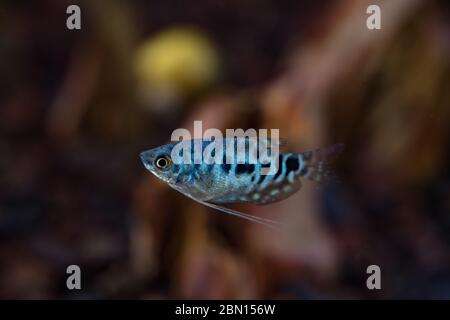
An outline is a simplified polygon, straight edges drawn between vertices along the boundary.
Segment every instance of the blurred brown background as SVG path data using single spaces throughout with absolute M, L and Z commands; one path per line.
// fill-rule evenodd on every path
M 450 299 L 450 131 L 449 77 L 450 19 L 447 1 L 392 0 L 386 1 L 258 1 L 254 0 L 208 1 L 8 1 L 0 3 L 0 297 L 16 299 L 130 298 L 145 299 L 186 298 L 213 299 L 279 298 L 298 299 L 417 298 Z M 203 120 L 204 128 L 278 128 L 295 150 L 303 151 L 343 141 L 347 148 L 334 164 L 339 181 L 319 188 L 306 182 L 300 193 L 268 207 L 236 206 L 241 211 L 286 222 L 290 227 L 280 233 L 203 207 L 175 192 L 146 171 L 137 157 L 140 151 L 167 143 L 174 128 L 191 127 L 194 120 Z M 76 264 L 82 268 L 82 291 L 66 289 L 66 266 Z M 373 263 L 382 269 L 382 291 L 366 289 L 366 268 Z M 367 5 L 378 4 L 382 11 L 382 30 L 366 29 Z M 66 29 L 66 7 L 77 3 L 81 9 L 81 30 Z

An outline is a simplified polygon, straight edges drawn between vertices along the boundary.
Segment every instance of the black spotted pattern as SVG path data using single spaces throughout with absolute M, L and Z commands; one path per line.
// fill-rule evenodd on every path
M 264 180 L 266 177 L 266 175 L 262 175 L 260 172 L 259 180 L 258 178 L 257 184 L 262 184 Z
M 242 174 L 246 172 L 246 165 L 244 164 L 237 164 L 236 167 L 236 174 Z
M 237 164 L 236 167 L 236 174 L 242 174 L 246 173 L 250 174 L 254 172 L 255 168 L 255 165 L 253 164 Z
M 299 169 L 299 165 L 300 166 L 298 157 L 294 155 L 290 155 L 286 160 L 286 175 L 288 175 L 291 171 L 295 172 Z
M 231 169 L 232 165 L 231 167 L 231 164 L 228 164 L 225 163 L 221 164 L 221 166 L 222 170 L 226 173 L 229 173 Z
M 280 153 L 279 156 L 279 158 L 277 171 L 275 175 L 274 176 L 274 180 L 275 180 L 282 174 L 283 164 L 283 157 Z

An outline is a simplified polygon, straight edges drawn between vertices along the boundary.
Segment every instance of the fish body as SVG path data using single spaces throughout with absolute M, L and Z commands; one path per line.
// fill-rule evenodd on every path
M 276 173 L 264 175 L 262 169 L 269 166 L 260 162 L 250 163 L 249 158 L 246 154 L 244 163 L 237 163 L 236 154 L 231 164 L 226 163 L 226 153 L 224 148 L 222 163 L 209 164 L 204 161 L 200 163 L 190 163 L 172 164 L 166 168 L 158 168 L 154 162 L 160 157 L 171 157 L 172 150 L 176 144 L 174 143 L 155 148 L 141 153 L 141 158 L 146 168 L 158 177 L 166 182 L 172 187 L 185 194 L 200 200 L 216 203 L 238 203 L 247 202 L 257 204 L 266 204 L 284 199 L 300 188 L 300 178 L 302 177 L 319 182 L 327 178 L 326 163 L 326 153 L 335 150 L 337 146 L 301 153 L 279 153 Z M 202 153 L 211 142 L 203 140 L 201 149 Z
M 343 145 L 335 145 L 327 148 L 299 153 L 279 152 L 276 170 L 271 174 L 263 174 L 263 168 L 271 165 L 256 161 L 251 162 L 248 153 L 239 164 L 236 151 L 232 162 L 227 164 L 225 144 L 230 140 L 224 139 L 222 153 L 223 159 L 222 163 L 208 163 L 204 161 L 197 163 L 174 163 L 171 157 L 172 151 L 177 143 L 169 144 L 142 152 L 140 156 L 145 168 L 173 188 L 191 198 L 204 204 L 214 204 L 218 205 L 236 203 L 251 203 L 259 205 L 263 205 L 283 200 L 299 190 L 301 186 L 301 177 L 319 182 L 325 181 L 330 176 L 326 161 L 329 155 L 340 149 Z M 197 141 L 201 147 L 202 153 L 212 141 L 204 140 Z M 249 141 L 245 140 L 245 152 L 249 153 Z M 195 140 L 184 142 L 194 144 Z M 194 154 L 189 157 L 194 161 Z

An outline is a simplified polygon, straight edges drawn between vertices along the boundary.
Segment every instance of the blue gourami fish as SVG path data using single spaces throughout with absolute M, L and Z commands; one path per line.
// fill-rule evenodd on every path
M 202 204 L 232 215 L 270 226 L 275 226 L 278 222 L 233 210 L 222 206 L 223 204 L 242 203 L 250 203 L 260 205 L 268 204 L 282 200 L 297 192 L 301 187 L 301 179 L 304 178 L 318 182 L 324 182 L 332 176 L 328 168 L 327 161 L 330 155 L 334 154 L 342 148 L 342 143 L 316 150 L 299 153 L 279 152 L 278 157 L 277 168 L 273 174 L 262 175 L 263 168 L 271 165 L 266 163 L 249 161 L 250 157 L 246 155 L 243 163 L 236 162 L 237 152 L 234 156 L 232 163 L 226 161 L 226 139 L 223 139 L 223 163 L 207 163 L 207 161 L 186 163 L 175 163 L 171 157 L 172 151 L 177 143 L 168 144 L 142 152 L 140 157 L 146 169 L 175 189 L 194 200 Z M 203 150 L 212 142 L 207 140 L 200 140 L 201 149 Z M 249 148 L 245 148 L 245 152 L 249 152 Z M 194 143 L 195 139 L 187 142 Z M 248 140 L 244 143 L 248 145 Z

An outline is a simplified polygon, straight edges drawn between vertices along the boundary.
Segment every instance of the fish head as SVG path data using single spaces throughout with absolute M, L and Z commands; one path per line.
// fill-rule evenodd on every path
M 140 153 L 140 158 L 144 165 L 146 169 L 165 182 L 170 183 L 174 176 L 174 165 L 171 156 L 171 152 L 173 148 L 174 144 L 169 144 L 162 146 L 144 151 L 145 152 Z

